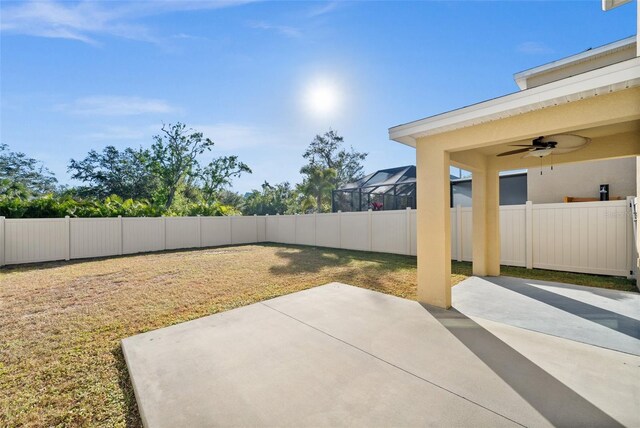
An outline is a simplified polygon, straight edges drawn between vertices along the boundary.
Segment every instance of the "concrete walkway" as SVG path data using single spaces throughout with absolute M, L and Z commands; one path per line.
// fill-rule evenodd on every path
M 640 382 L 640 357 L 506 324 L 453 310 L 445 311 L 424 307 L 418 303 L 359 288 L 334 283 L 128 338 L 122 344 L 143 421 L 147 427 L 200 426 L 547 426 L 639 426 Z M 493 283 L 474 285 L 457 285 L 454 290 L 474 292 L 476 287 L 501 287 Z M 464 294 L 453 297 L 464 301 Z M 607 327 L 603 334 L 615 331 Z

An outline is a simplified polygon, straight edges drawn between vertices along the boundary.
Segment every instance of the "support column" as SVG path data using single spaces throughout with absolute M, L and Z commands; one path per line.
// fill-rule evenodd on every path
M 640 257 L 637 255 L 640 254 L 640 223 L 638 222 L 640 219 L 640 214 L 637 218 L 633 219 L 636 223 L 636 227 L 633 231 L 637 234 L 632 238 L 634 239 L 635 251 L 631 251 L 635 256 L 636 272 L 640 272 Z M 635 205 L 636 214 L 640 209 L 640 156 L 636 156 L 636 201 L 635 199 L 636 207 Z M 640 274 L 636 276 L 636 286 L 640 291 Z M 640 2 L 638 2 L 638 8 L 640 11 Z
M 427 141 L 419 141 L 416 146 L 417 168 L 417 270 L 418 288 L 417 293 L 419 302 L 448 309 L 451 305 L 451 241 L 450 218 L 450 183 L 449 166 L 450 162 L 449 153 L 431 144 Z
M 473 274 L 479 276 L 500 276 L 500 232 L 499 209 L 499 175 L 497 170 L 485 168 L 473 171 L 472 176 L 472 212 L 473 222 L 472 245 Z

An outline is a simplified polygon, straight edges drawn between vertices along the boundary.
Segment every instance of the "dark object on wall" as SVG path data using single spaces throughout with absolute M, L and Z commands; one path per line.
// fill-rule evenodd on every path
M 599 188 L 600 201 L 608 201 L 609 199 L 609 184 L 602 184 L 599 186 L 600 190 Z
M 525 204 L 527 200 L 527 172 L 519 173 L 505 173 L 500 176 L 500 205 L 516 205 Z M 471 178 L 451 180 L 452 188 L 451 206 L 454 207 L 458 205 L 469 208 L 472 204 L 472 185 Z

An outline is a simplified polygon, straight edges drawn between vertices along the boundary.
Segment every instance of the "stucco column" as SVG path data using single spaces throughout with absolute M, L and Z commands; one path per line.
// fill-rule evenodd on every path
M 451 305 L 451 269 L 450 196 L 449 153 L 427 141 L 419 141 L 416 146 L 417 168 L 417 271 L 418 287 L 417 293 L 419 302 L 448 309 Z
M 499 200 L 499 174 L 497 170 L 486 168 L 472 171 L 472 211 L 473 221 L 472 246 L 473 274 L 479 276 L 500 276 L 500 245 Z
M 640 155 L 636 159 L 636 172 L 635 170 L 636 178 L 636 210 L 640 210 Z M 636 241 L 636 245 L 634 254 L 637 256 L 640 254 L 640 214 L 637 220 L 639 221 L 636 225 L 638 230 L 635 237 Z M 640 256 L 636 258 L 636 281 L 637 287 L 640 291 Z

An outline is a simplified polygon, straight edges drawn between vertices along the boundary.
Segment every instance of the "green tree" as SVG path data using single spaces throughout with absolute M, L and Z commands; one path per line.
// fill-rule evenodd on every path
M 76 188 L 73 193 L 85 197 L 105 198 L 111 195 L 117 195 L 124 199 L 152 199 L 159 186 L 159 181 L 149 167 L 150 159 L 150 150 L 126 148 L 121 152 L 113 146 L 106 146 L 101 153 L 91 150 L 85 158 L 78 161 L 71 159 L 68 169 L 74 179 L 87 184 Z
M 322 135 L 318 134 L 310 144 L 302 156 L 308 160 L 308 166 L 319 166 L 325 169 L 332 169 L 336 172 L 333 180 L 334 188 L 336 188 L 360 178 L 364 175 L 362 162 L 366 159 L 368 153 L 355 152 L 352 146 L 349 151 L 343 148 L 344 138 L 335 131 L 331 129 Z
M 226 188 L 231 184 L 233 178 L 238 177 L 244 173 L 252 173 L 251 169 L 244 163 L 239 161 L 237 156 L 227 156 L 214 159 L 201 171 L 200 176 L 202 183 L 201 188 L 204 200 L 208 203 L 215 201 L 219 196 L 220 192 Z
M 0 181 L 0 198 L 8 198 L 27 199 L 33 194 L 29 190 L 23 183 L 6 178 L 2 178 Z
M 244 197 L 240 194 L 236 192 L 230 190 L 224 189 L 218 193 L 218 199 L 219 203 L 223 205 L 232 207 L 238 210 L 242 210 L 244 203 Z
M 214 144 L 209 138 L 205 138 L 201 132 L 196 132 L 192 129 L 187 129 L 186 125 L 179 122 L 175 124 L 163 125 L 161 129 L 161 134 L 154 136 L 154 143 L 151 148 L 150 167 L 160 181 L 165 209 L 169 209 L 172 205 L 177 192 L 180 187 L 186 184 L 196 176 L 199 166 L 197 157 L 206 151 L 210 151 Z
M 57 191 L 57 180 L 52 172 L 47 169 L 42 163 L 35 159 L 29 157 L 23 153 L 10 151 L 8 145 L 4 144 L 0 144 L 0 173 L 1 189 L 11 193 L 15 196 L 19 195 L 23 197 L 27 197 L 35 195 L 41 195 Z
M 197 160 L 199 156 L 213 148 L 214 142 L 201 133 L 187 128 L 185 124 L 177 123 L 162 126 L 162 134 L 154 136 L 155 141 L 151 148 L 150 161 L 150 167 L 160 183 L 161 190 L 160 195 L 166 210 L 170 209 L 176 199 L 177 193 L 181 191 L 182 205 L 186 204 L 200 198 L 207 204 L 213 204 L 216 200 L 217 194 L 231 184 L 233 178 L 237 177 L 244 173 L 251 173 L 251 169 L 244 163 L 239 161 L 237 156 L 230 156 L 215 158 L 206 167 L 202 168 Z
M 289 212 L 295 194 L 290 184 L 287 182 L 271 185 L 265 181 L 260 190 L 254 190 L 245 196 L 242 212 L 246 215 L 268 215 L 283 214 Z
M 336 171 L 332 168 L 327 168 L 317 165 L 307 165 L 302 168 L 300 172 L 305 176 L 300 188 L 305 195 L 309 195 L 314 197 L 316 202 L 316 209 L 318 213 L 326 211 L 323 206 L 323 200 L 325 200 L 331 196 L 331 190 L 335 189 Z

